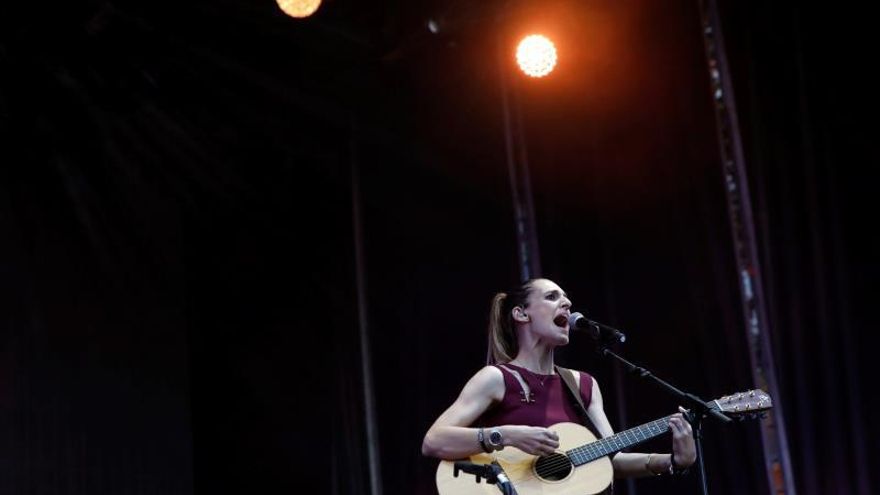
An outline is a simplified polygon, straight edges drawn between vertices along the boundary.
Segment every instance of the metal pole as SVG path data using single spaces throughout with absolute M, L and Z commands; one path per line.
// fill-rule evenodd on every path
M 359 178 L 359 167 L 355 127 L 352 123 L 350 150 L 352 211 L 358 316 L 363 386 L 367 452 L 370 482 L 370 495 L 381 495 L 382 487 L 378 431 L 376 420 L 374 386 L 372 372 L 370 344 L 368 327 L 365 265 L 363 243 L 363 232 Z
M 777 399 L 769 416 L 761 424 L 766 473 L 771 493 L 795 495 L 795 490 L 782 406 L 776 378 L 759 260 L 743 150 L 729 70 L 724 48 L 716 0 L 699 0 L 704 42 L 710 76 L 728 207 L 742 299 L 742 309 L 745 321 L 753 378 L 757 386 L 765 390 Z
M 542 276 L 541 271 L 529 169 L 521 115 L 518 103 L 509 85 L 507 57 L 503 36 L 499 45 L 499 75 L 502 103 L 506 153 L 513 205 L 520 271 L 522 281 Z

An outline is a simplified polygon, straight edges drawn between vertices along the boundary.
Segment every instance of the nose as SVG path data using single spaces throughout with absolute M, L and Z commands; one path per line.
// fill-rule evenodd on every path
M 563 296 L 562 303 L 562 305 L 561 305 L 563 309 L 570 309 L 572 305 L 570 300 L 567 297 Z

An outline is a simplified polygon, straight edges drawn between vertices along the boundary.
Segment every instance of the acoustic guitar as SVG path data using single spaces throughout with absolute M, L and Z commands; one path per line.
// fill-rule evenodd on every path
M 513 447 L 508 447 L 490 454 L 482 453 L 471 456 L 469 461 L 479 464 L 487 464 L 497 460 L 519 495 L 585 495 L 598 493 L 606 489 L 612 482 L 613 470 L 610 455 L 658 436 L 669 430 L 668 420 L 672 416 L 666 416 L 599 440 L 585 427 L 575 423 L 565 422 L 553 425 L 548 428 L 558 434 L 560 446 L 554 454 L 543 456 L 534 456 Z M 740 419 L 753 418 L 772 407 L 772 400 L 766 392 L 756 389 L 750 391 L 722 397 L 711 402 L 711 408 Z M 441 461 L 436 476 L 439 495 L 482 495 L 499 493 L 498 487 L 484 482 L 476 483 L 474 476 L 464 475 L 454 476 L 454 461 Z

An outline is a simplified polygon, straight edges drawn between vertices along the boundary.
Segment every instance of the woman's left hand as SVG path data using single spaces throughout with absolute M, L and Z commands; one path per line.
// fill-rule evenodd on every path
M 669 424 L 672 434 L 672 449 L 674 454 L 675 468 L 685 468 L 690 466 L 696 461 L 696 449 L 691 425 L 684 417 L 682 413 L 676 413 L 669 419 Z M 679 411 L 686 412 L 681 406 Z

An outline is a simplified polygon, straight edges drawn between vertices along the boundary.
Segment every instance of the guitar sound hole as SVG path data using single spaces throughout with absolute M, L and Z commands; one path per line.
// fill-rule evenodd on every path
M 572 464 L 568 457 L 562 454 L 556 453 L 538 458 L 535 465 L 535 473 L 542 479 L 553 481 L 557 481 L 565 478 L 569 475 L 573 468 Z

